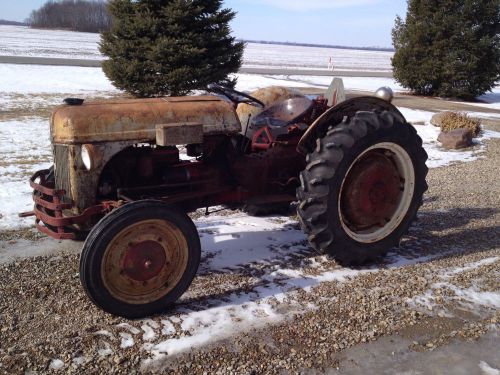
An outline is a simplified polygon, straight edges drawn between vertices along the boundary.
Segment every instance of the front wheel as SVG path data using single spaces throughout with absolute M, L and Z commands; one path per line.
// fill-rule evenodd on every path
M 86 293 L 95 304 L 107 312 L 128 318 L 139 318 L 163 311 L 172 305 L 189 287 L 197 271 L 200 260 L 200 242 L 196 227 L 186 214 L 172 209 L 161 201 L 147 200 L 128 204 L 113 211 L 101 220 L 91 231 L 84 245 L 80 261 L 80 278 Z
M 372 112 L 359 112 L 352 118 L 335 127 L 331 128 L 323 138 L 317 140 L 317 148 L 307 156 L 308 165 L 301 175 L 301 186 L 297 191 L 299 200 L 298 215 L 311 245 L 317 250 L 332 255 L 336 260 L 345 265 L 364 263 L 384 254 L 392 247 L 397 245 L 416 217 L 417 212 L 422 203 L 423 195 L 427 188 L 426 177 L 428 170 L 426 166 L 427 155 L 422 146 L 422 141 L 412 126 L 405 121 L 403 117 L 396 113 L 385 111 L 380 113 Z

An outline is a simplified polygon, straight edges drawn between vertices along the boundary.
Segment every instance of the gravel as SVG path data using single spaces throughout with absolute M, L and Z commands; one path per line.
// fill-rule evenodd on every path
M 261 264 L 215 273 L 202 268 L 191 289 L 178 308 L 165 315 L 139 321 L 129 321 L 106 314 L 92 305 L 81 288 L 78 273 L 78 254 L 62 251 L 54 255 L 24 259 L 0 265 L 0 373 L 50 373 L 54 372 L 128 374 L 143 372 L 204 374 L 321 373 L 343 368 L 342 353 L 347 349 L 393 335 L 398 335 L 411 341 L 410 349 L 419 352 L 431 352 L 455 340 L 476 340 L 499 325 L 500 314 L 497 309 L 486 304 L 474 303 L 456 291 L 471 290 L 499 293 L 500 253 L 500 209 L 500 185 L 496 172 L 500 163 L 500 140 L 487 142 L 487 157 L 467 164 L 459 164 L 431 170 L 428 180 L 430 186 L 418 221 L 395 252 L 396 256 L 419 259 L 419 263 L 398 267 L 387 258 L 378 260 L 375 270 L 370 268 L 345 282 L 323 282 L 308 292 L 299 289 L 283 302 L 276 301 L 276 308 L 288 312 L 286 320 L 260 328 L 251 328 L 194 350 L 174 356 L 155 357 L 143 346 L 157 343 L 166 337 L 145 338 L 143 327 L 146 323 L 158 334 L 162 318 L 179 316 L 186 308 L 201 308 L 215 302 L 213 298 L 203 301 L 203 296 L 217 296 L 219 302 L 235 290 L 244 295 L 250 295 L 259 287 L 265 286 L 265 277 L 275 265 Z M 305 247 L 287 262 L 286 267 L 300 267 L 313 274 L 318 271 L 309 265 L 320 262 L 323 270 L 339 270 L 339 265 L 315 254 Z M 177 323 L 167 336 L 173 338 L 191 335 Z M 136 344 L 121 349 L 124 326 Z M 429 297 L 433 304 L 422 303 L 422 295 Z M 13 234 L 8 234 L 2 240 L 12 241 Z M 453 273 L 460 266 L 461 272 Z

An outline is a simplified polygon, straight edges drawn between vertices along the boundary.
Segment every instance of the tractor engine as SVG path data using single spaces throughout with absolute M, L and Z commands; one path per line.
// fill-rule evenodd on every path
M 305 158 L 295 150 L 303 130 L 294 135 L 288 135 L 280 137 L 266 149 L 252 152 L 241 157 L 234 161 L 231 166 L 231 171 L 238 185 L 255 194 L 281 194 L 288 193 L 293 194 L 295 190 L 300 184 L 298 177 L 299 172 L 305 167 Z

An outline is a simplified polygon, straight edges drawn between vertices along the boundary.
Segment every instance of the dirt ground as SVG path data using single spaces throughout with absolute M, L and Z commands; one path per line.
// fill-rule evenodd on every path
M 285 320 L 247 329 L 172 356 L 166 355 L 154 358 L 147 348 L 161 343 L 161 330 L 165 320 L 181 316 L 186 308 L 223 306 L 236 289 L 245 296 L 255 292 L 255 280 L 263 280 L 278 267 L 302 267 L 321 262 L 324 271 L 338 272 L 343 270 L 334 262 L 325 260 L 306 247 L 296 256 L 284 260 L 278 257 L 270 264 L 236 268 L 221 272 L 202 271 L 189 291 L 192 297 L 171 312 L 150 318 L 148 325 L 156 334 L 155 338 L 147 337 L 143 321 L 130 321 L 108 315 L 94 307 L 83 293 L 78 276 L 78 254 L 81 244 L 45 240 L 29 230 L 8 232 L 0 240 L 0 258 L 5 260 L 0 266 L 0 374 L 65 373 L 100 374 L 166 373 L 197 374 L 499 374 L 500 364 L 498 331 L 500 315 L 500 182 L 498 178 L 500 163 L 500 139 L 487 141 L 485 154 L 476 161 L 432 169 L 428 177 L 429 188 L 417 222 L 390 257 L 378 260 L 375 264 L 355 270 L 357 277 L 322 282 L 307 291 L 299 290 L 288 300 L 277 302 L 276 309 L 297 312 L 287 314 Z M 431 111 L 454 109 L 490 112 L 485 109 L 453 102 L 397 95 L 395 105 Z M 168 334 L 168 338 L 185 338 L 192 334 L 174 323 L 174 330 Z M 123 348 L 123 327 L 135 341 L 135 345 Z M 500 122 L 493 118 L 486 128 L 500 131 Z M 30 253 L 35 256 L 16 258 L 14 254 Z

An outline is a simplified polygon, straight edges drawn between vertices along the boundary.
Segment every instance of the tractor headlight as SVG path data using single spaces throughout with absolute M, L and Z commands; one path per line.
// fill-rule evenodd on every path
M 83 145 L 81 148 L 81 159 L 84 165 L 87 170 L 91 170 L 93 166 L 92 155 L 92 153 L 89 145 Z

